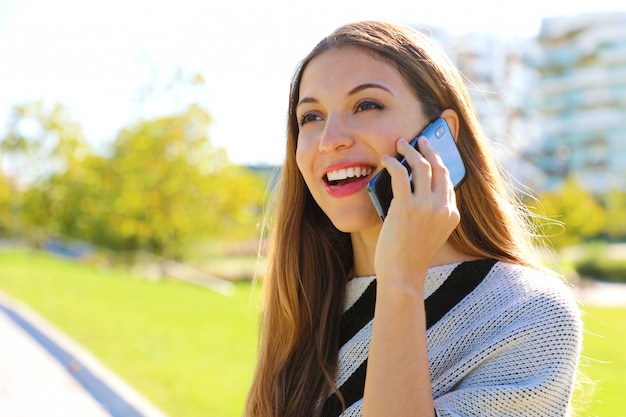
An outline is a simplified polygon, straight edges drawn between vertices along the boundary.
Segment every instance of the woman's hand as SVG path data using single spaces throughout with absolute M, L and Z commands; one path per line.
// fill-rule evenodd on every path
M 424 280 L 428 268 L 460 220 L 460 216 L 456 206 L 454 190 L 448 171 L 425 137 L 419 139 L 419 153 L 402 139 L 397 142 L 397 151 L 406 158 L 413 172 L 413 192 L 407 170 L 394 158 L 387 156 L 383 157 L 383 165 L 391 174 L 394 197 L 379 235 L 374 262 L 377 279 L 377 291 L 374 323 L 371 337 L 363 406 L 363 417 L 392 415 L 397 416 L 435 416 L 428 361 L 425 306 L 423 302 Z
M 407 284 L 418 284 L 413 277 L 424 277 L 434 258 L 458 224 L 460 220 L 453 186 L 450 180 L 449 173 L 438 154 L 430 145 L 425 137 L 420 137 L 418 142 L 419 152 L 413 149 L 404 138 L 397 141 L 397 151 L 405 157 L 413 172 L 413 192 L 408 177 L 408 172 L 396 158 L 385 155 L 381 163 L 390 173 L 394 197 L 383 225 L 376 248 L 375 263 L 376 275 L 381 283 L 389 279 L 399 280 L 408 279 Z

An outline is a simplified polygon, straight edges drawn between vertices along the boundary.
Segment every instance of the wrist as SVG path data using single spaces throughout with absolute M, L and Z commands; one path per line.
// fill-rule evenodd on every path
M 414 297 L 420 300 L 423 300 L 424 292 L 424 281 L 425 273 L 412 273 L 414 274 L 400 275 L 396 275 L 392 278 L 384 278 L 377 277 L 377 297 L 391 297 L 400 299 L 405 298 L 412 298 Z

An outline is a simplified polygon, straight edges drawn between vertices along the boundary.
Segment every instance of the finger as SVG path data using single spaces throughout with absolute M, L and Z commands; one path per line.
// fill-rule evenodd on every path
M 399 198 L 408 198 L 411 194 L 411 188 L 407 169 L 395 158 L 388 155 L 384 155 L 381 159 L 382 166 L 388 171 L 391 177 L 391 185 L 394 197 L 394 199 Z
M 418 140 L 418 148 L 426 160 L 430 163 L 432 179 L 431 180 L 431 189 L 433 193 L 447 199 L 447 196 L 451 188 L 453 189 L 450 178 L 449 172 L 438 152 L 434 149 L 426 138 L 423 137 Z
M 428 160 L 419 152 L 407 143 L 398 143 L 398 151 L 403 154 L 413 173 L 412 179 L 414 190 L 414 195 L 419 198 L 425 198 L 430 194 L 431 188 L 431 181 L 432 177 L 431 166 Z

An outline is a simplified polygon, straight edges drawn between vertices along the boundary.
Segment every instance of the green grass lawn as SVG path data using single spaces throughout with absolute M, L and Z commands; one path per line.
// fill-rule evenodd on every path
M 251 285 L 238 282 L 236 295 L 225 297 L 186 283 L 170 280 L 150 282 L 116 270 L 101 270 L 94 266 L 71 263 L 42 253 L 0 249 L 0 289 L 29 305 L 86 347 L 129 383 L 172 417 L 235 417 L 241 414 L 243 403 L 253 370 L 255 357 L 257 316 L 254 304 L 250 299 Z M 582 371 L 595 383 L 593 392 L 581 416 L 616 417 L 625 416 L 622 393 L 626 387 L 626 308 L 585 308 L 585 334 Z M 591 394 L 590 386 L 585 386 L 585 394 Z
M 624 406 L 624 391 L 626 391 L 626 308 L 607 308 L 587 307 L 583 316 L 585 328 L 583 355 L 581 370 L 590 381 L 583 387 L 584 395 L 590 396 L 587 405 L 580 416 L 615 417 L 626 417 L 626 410 Z
M 251 284 L 240 283 L 234 296 L 226 297 L 186 283 L 170 280 L 151 282 L 117 271 L 103 271 L 92 266 L 75 264 L 40 253 L 20 251 L 0 251 L 0 289 L 30 306 L 82 344 L 140 392 L 171 416 L 235 417 L 241 414 L 247 388 L 251 378 L 256 354 L 257 322 L 256 308 L 250 298 Z

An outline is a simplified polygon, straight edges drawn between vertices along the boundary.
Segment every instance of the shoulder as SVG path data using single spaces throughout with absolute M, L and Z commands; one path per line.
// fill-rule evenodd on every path
M 549 334 L 555 332 L 577 344 L 581 337 L 582 327 L 581 314 L 578 303 L 571 288 L 566 282 L 556 275 L 529 267 L 503 262 L 497 262 L 474 292 L 467 297 L 468 303 L 466 307 L 477 312 L 476 319 L 489 321 L 516 327 L 520 326 Z
M 472 415 L 564 415 L 571 392 L 581 347 L 582 327 L 578 305 L 572 292 L 565 282 L 555 275 L 528 267 L 497 261 L 479 285 L 459 303 L 449 315 L 432 329 L 429 335 L 429 351 L 436 407 L 441 415 L 466 415 L 470 409 Z
M 429 332 L 429 357 L 436 408 L 440 416 L 465 415 L 506 415 L 515 416 L 538 415 L 565 415 L 572 389 L 581 348 L 582 328 L 578 306 L 573 294 L 564 281 L 554 275 L 528 267 L 502 262 L 496 262 L 479 285 L 458 304 L 454 309 Z
M 499 294 L 495 299 L 508 304 L 544 303 L 561 305 L 565 308 L 578 311 L 578 306 L 571 288 L 563 279 L 554 274 L 529 267 L 505 262 L 497 262 L 486 276 L 478 290 L 494 295 Z
M 464 298 L 432 329 L 442 337 L 447 338 L 454 334 L 461 334 L 476 329 L 496 337 L 505 333 L 517 333 L 523 329 L 540 339 L 557 332 L 576 345 L 581 337 L 582 328 L 581 313 L 573 293 L 566 283 L 557 276 L 529 267 L 503 262 L 496 262 L 476 288 Z

